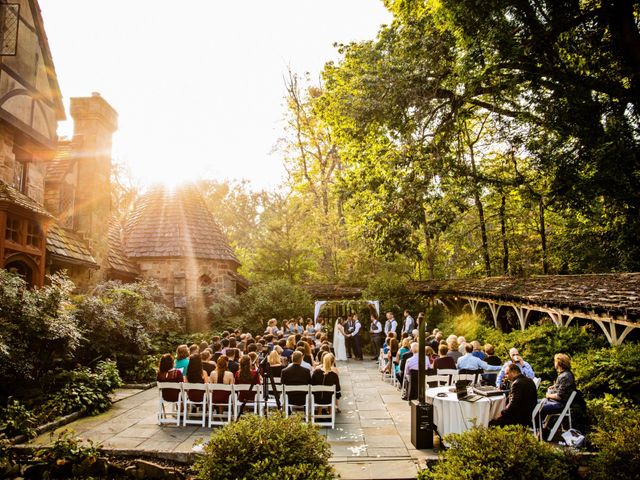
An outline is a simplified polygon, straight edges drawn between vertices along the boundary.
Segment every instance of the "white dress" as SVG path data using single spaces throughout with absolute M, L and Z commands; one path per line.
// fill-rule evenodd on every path
M 345 341 L 344 330 L 343 326 L 336 321 L 334 328 L 333 344 L 335 355 L 336 361 L 346 361 L 347 357 Z

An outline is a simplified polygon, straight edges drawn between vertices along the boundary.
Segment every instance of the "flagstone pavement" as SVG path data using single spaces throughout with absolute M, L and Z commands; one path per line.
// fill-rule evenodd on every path
M 342 392 L 339 404 L 341 411 L 337 416 L 335 429 L 319 429 L 331 445 L 333 455 L 331 461 L 342 479 L 396 479 L 415 478 L 418 466 L 427 460 L 437 458 L 437 450 L 416 450 L 411 443 L 410 420 L 410 408 L 408 402 L 401 400 L 399 391 L 388 383 L 382 381 L 375 362 L 368 360 L 360 361 L 338 362 Z M 55 431 L 53 435 L 64 429 L 73 429 L 79 437 L 102 443 L 104 448 L 123 450 L 135 450 L 145 454 L 167 455 L 171 453 L 190 453 L 195 443 L 208 438 L 212 429 L 196 427 L 157 426 L 156 417 L 158 402 L 157 389 L 153 388 L 133 394 L 129 391 L 117 391 L 119 399 L 108 412 L 97 416 L 83 418 Z M 51 443 L 52 435 L 48 432 L 30 442 L 39 446 Z

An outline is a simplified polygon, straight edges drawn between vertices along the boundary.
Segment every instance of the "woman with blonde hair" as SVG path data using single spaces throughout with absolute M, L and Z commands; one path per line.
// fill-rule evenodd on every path
M 328 353 L 323 356 L 322 366 L 314 370 L 311 377 L 311 385 L 319 385 L 330 386 L 335 385 L 336 389 L 336 411 L 340 411 L 338 407 L 338 399 L 341 397 L 340 384 L 337 368 L 335 366 L 335 358 L 333 354 Z M 328 404 L 331 400 L 331 394 L 328 392 L 316 392 L 314 395 L 316 403 L 321 403 Z
M 283 366 L 282 363 L 282 358 L 279 353 L 276 349 L 271 351 L 267 357 L 267 361 L 269 366 L 270 373 L 275 377 L 280 377 Z
M 267 328 L 266 328 L 264 333 L 267 334 L 271 334 L 275 336 L 277 336 L 279 332 L 277 325 L 277 321 L 274 317 L 268 321 Z

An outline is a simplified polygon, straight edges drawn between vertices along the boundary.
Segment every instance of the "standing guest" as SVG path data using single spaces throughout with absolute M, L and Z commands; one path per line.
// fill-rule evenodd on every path
M 315 328 L 316 332 L 323 332 L 324 330 L 324 320 L 322 317 L 318 317 L 318 318 L 315 324 Z
M 497 419 L 490 421 L 489 426 L 521 425 L 527 427 L 531 424 L 532 413 L 537 404 L 537 390 L 533 380 L 522 375 L 520 368 L 517 364 L 513 363 L 507 367 L 507 376 L 510 382 L 510 389 L 508 403 L 506 407 Z
M 307 321 L 305 329 L 306 333 L 312 335 L 316 333 L 316 330 L 313 322 L 311 318 L 308 318 Z
M 241 357 L 239 364 L 239 369 L 235 374 L 235 384 L 248 384 L 261 385 L 261 377 L 256 369 L 251 368 L 251 361 L 250 357 L 245 355 L 246 356 Z M 258 387 L 254 387 L 253 391 L 249 392 L 241 391 L 238 396 L 238 400 L 242 402 L 253 402 L 258 389 Z
M 210 384 L 224 384 L 229 385 L 234 383 L 234 375 L 228 369 L 228 357 L 225 355 L 221 355 L 218 359 L 216 366 L 216 369 L 212 374 L 209 380 Z M 212 403 L 217 404 L 223 404 L 228 402 L 230 392 L 224 391 L 213 391 L 211 398 Z
M 571 370 L 571 365 L 569 356 L 563 353 L 559 353 L 554 356 L 554 367 L 558 373 L 556 381 L 547 391 L 540 413 L 543 423 L 546 416 L 551 414 L 560 413 L 564 408 L 571 394 L 576 388 L 574 376 Z
M 376 315 L 372 314 L 370 318 L 371 318 L 370 334 L 373 354 L 374 355 L 373 360 L 377 362 L 382 345 L 384 341 L 383 329 L 382 325 L 378 319 Z
M 436 371 L 444 369 L 456 369 L 456 362 L 453 357 L 447 355 L 449 350 L 447 344 L 440 344 L 438 348 L 438 358 L 436 358 L 433 364 Z
M 189 363 L 187 367 L 186 378 L 188 383 L 203 384 L 207 383 L 209 380 L 208 374 L 203 370 L 201 356 L 199 353 L 194 353 L 189 356 Z M 190 401 L 197 402 L 201 402 L 204 396 L 205 391 L 188 390 L 188 395 Z
M 183 382 L 183 375 L 181 370 L 174 368 L 174 358 L 169 354 L 163 354 L 160 360 L 157 377 L 157 382 L 173 382 L 178 383 Z M 178 402 L 180 389 L 163 389 L 162 394 L 163 400 L 170 402 Z
M 531 366 L 525 361 L 523 359 L 516 348 L 512 348 L 508 351 L 511 359 L 505 363 L 496 380 L 496 386 L 499 388 L 506 388 L 506 385 L 503 385 L 506 372 L 506 368 L 512 363 L 518 364 L 520 368 L 523 375 L 532 379 L 536 376 Z
M 281 381 L 283 385 L 309 385 L 311 380 L 311 374 L 309 369 L 305 368 L 301 365 L 304 354 L 298 350 L 292 353 L 292 363 L 282 370 Z M 306 400 L 306 395 L 302 392 L 293 392 L 287 396 L 290 403 L 297 406 L 304 405 Z
M 336 386 L 336 410 L 339 411 L 338 402 L 341 396 L 341 388 L 337 369 L 335 366 L 335 358 L 332 353 L 327 353 L 323 358 L 322 366 L 314 371 L 311 377 L 311 385 Z M 328 392 L 319 392 L 314 393 L 315 401 L 318 403 L 328 404 L 331 400 L 331 394 Z
M 211 351 L 207 348 L 200 354 L 201 356 L 203 370 L 208 374 L 206 375 L 210 375 L 213 370 L 215 370 L 216 366 L 215 362 L 211 362 Z
M 415 327 L 415 321 L 408 310 L 404 310 L 403 314 L 404 316 L 404 321 L 403 325 L 402 332 L 407 334 L 407 336 L 411 334 Z
M 394 335 L 397 331 L 397 321 L 396 321 L 392 312 L 386 312 L 386 319 L 387 319 L 384 326 L 384 332 L 386 337 L 388 337 L 389 333 L 394 333 Z
M 480 359 L 481 360 L 485 360 L 486 354 L 482 351 L 482 347 L 479 341 L 475 340 L 471 342 L 471 344 L 473 348 L 472 355 Z
M 183 376 L 186 375 L 187 368 L 189 361 L 189 348 L 186 344 L 182 344 L 177 347 L 176 354 L 176 358 L 174 368 L 178 369 L 182 372 Z
M 267 326 L 264 333 L 267 334 L 277 335 L 278 333 L 277 321 L 274 317 L 268 321 Z
M 351 336 L 353 344 L 354 350 L 354 355 L 356 360 L 363 361 L 363 355 L 361 337 L 361 332 L 362 326 L 360 322 L 357 314 L 353 315 L 354 326 L 354 330 Z

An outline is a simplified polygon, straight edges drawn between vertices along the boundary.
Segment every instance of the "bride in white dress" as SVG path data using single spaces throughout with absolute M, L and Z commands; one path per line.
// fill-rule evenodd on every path
M 345 338 L 345 333 L 344 328 L 342 324 L 342 319 L 340 316 L 336 321 L 334 327 L 333 344 L 335 355 L 335 359 L 338 361 L 346 361 L 347 359 L 346 347 Z

